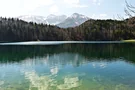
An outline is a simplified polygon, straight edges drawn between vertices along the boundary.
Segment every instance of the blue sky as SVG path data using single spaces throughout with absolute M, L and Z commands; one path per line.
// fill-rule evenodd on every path
M 54 14 L 59 15 L 64 14 L 69 16 L 73 13 L 78 13 L 86 15 L 90 17 L 90 18 L 101 19 L 113 18 L 117 18 L 117 14 L 118 14 L 125 17 L 124 9 L 125 5 L 125 0 L 0 0 L 0 16 L 5 17 L 15 17 L 23 15 L 32 15 L 45 16 L 45 17 L 49 15 L 50 14 Z M 135 0 L 127 0 L 130 4 L 135 5 Z

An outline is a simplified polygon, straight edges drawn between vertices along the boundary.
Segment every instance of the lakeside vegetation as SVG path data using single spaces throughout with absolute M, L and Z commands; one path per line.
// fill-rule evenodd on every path
M 135 42 L 135 40 L 131 39 L 132 40 L 123 40 L 123 42 L 128 42 L 126 43 L 130 42 L 128 43 L 132 42 Z

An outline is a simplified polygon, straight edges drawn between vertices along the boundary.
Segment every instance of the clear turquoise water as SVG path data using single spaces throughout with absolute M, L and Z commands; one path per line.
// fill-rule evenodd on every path
M 65 44 L 64 45 L 60 45 L 38 46 L 0 46 L 0 90 L 135 90 L 135 55 L 134 57 L 135 52 L 135 48 L 134 44 Z

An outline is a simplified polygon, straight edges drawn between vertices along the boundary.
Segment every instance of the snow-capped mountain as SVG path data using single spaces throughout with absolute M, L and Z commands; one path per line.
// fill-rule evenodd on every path
M 78 26 L 86 21 L 90 19 L 90 18 L 84 15 L 76 13 L 73 14 L 69 17 L 68 17 L 65 15 L 54 15 L 52 14 L 46 17 L 40 16 L 29 15 L 19 16 L 18 18 L 25 21 L 30 22 L 34 22 L 40 24 L 41 23 L 45 24 L 56 25 L 63 28 L 73 27 Z
M 59 15 L 59 16 L 51 14 L 52 15 L 47 16 L 46 20 L 49 24 L 54 25 L 58 24 L 62 22 L 66 19 L 67 19 L 67 16 L 65 15 Z
M 30 22 L 34 22 L 39 24 L 40 23 L 46 24 L 55 25 L 60 23 L 66 19 L 68 17 L 65 15 L 61 15 L 59 16 L 51 14 L 52 15 L 46 16 L 48 17 L 39 16 L 29 15 L 19 16 L 18 18 L 25 21 Z
M 28 15 L 23 15 L 25 16 L 19 16 L 18 18 L 27 22 L 34 22 L 40 24 L 40 23 L 47 24 L 49 23 L 47 22 L 45 17 L 41 16 Z
M 84 15 L 76 13 L 73 14 L 65 20 L 62 22 L 56 25 L 63 28 L 74 27 L 79 25 L 90 19 L 90 18 Z

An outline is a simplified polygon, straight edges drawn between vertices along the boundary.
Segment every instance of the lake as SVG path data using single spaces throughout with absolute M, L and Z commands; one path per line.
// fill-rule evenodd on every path
M 4 45 L 0 46 L 0 90 L 135 90 L 135 44 L 133 43 L 112 43 L 114 44 L 108 43 L 71 43 L 73 44 L 67 43 L 69 44 L 64 44 L 36 45 L 8 45 Z

